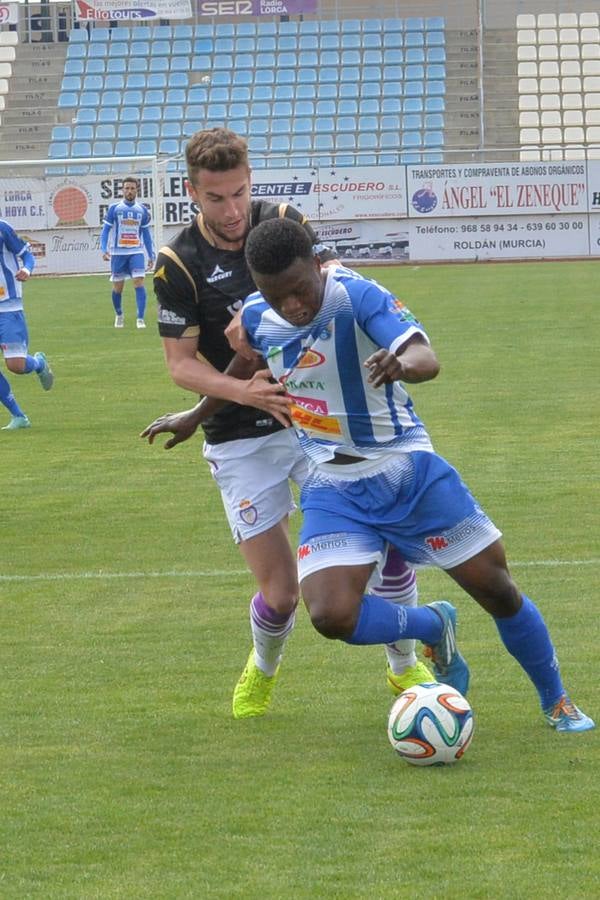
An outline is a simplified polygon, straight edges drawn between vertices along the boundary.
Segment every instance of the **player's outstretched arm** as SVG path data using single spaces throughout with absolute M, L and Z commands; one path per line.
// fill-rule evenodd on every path
M 398 380 L 408 383 L 417 383 L 430 380 L 436 377 L 440 369 L 440 365 L 435 353 L 428 343 L 419 335 L 415 335 L 398 349 L 395 354 L 383 349 L 377 351 L 368 358 L 363 365 L 370 370 L 368 380 L 375 388 Z
M 194 435 L 203 418 L 199 411 L 200 404 L 197 404 L 194 408 L 177 413 L 167 413 L 158 417 L 140 433 L 140 438 L 147 438 L 149 444 L 153 444 L 156 436 L 163 433 L 170 433 L 174 435 L 164 443 L 164 449 L 169 449 L 187 440 Z

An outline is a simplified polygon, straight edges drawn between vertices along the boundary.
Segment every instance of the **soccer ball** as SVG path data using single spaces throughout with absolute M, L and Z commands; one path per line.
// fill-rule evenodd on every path
M 463 756 L 471 741 L 474 725 L 473 713 L 470 704 L 461 694 L 449 685 L 440 683 L 425 683 L 406 689 L 395 701 L 390 712 L 388 722 L 388 737 L 393 747 L 409 764 L 422 766 L 451 764 Z

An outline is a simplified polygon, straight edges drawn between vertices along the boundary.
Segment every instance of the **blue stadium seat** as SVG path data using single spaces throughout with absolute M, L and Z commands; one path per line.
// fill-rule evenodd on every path
M 53 142 L 67 142 L 71 140 L 72 136 L 72 131 L 70 126 L 66 125 L 56 125 L 52 127 L 51 140 Z
M 432 80 L 446 80 L 446 70 L 444 65 L 440 64 L 429 64 L 426 69 L 426 75 L 427 79 Z
M 125 88 L 129 89 L 140 90 L 145 89 L 146 85 L 146 75 L 142 73 L 132 73 L 128 74 L 125 80 Z
M 248 138 L 248 146 L 251 153 L 266 153 L 268 148 L 268 144 L 266 136 L 259 136 L 255 135 Z
M 138 135 L 138 125 L 134 122 L 127 123 L 119 123 L 117 134 L 118 139 L 137 139 Z M 102 126 L 105 127 L 112 127 L 110 126 Z
M 350 132 L 353 133 L 357 131 L 357 124 L 356 117 L 352 116 L 338 116 L 335 121 L 335 126 L 334 130 L 338 133 Z
M 333 116 L 321 116 L 317 115 L 314 120 L 314 130 L 316 134 L 333 134 L 335 130 L 335 121 Z M 326 147 L 321 149 L 327 149 Z
M 403 34 L 399 32 L 384 32 L 383 37 L 383 44 L 384 48 L 402 48 L 404 43 L 403 38 Z
M 151 56 L 170 56 L 171 52 L 171 42 L 168 40 L 153 40 L 151 43 Z
M 381 67 L 375 66 L 363 66 L 362 78 L 363 82 L 380 82 L 382 78 L 382 74 Z
M 100 91 L 82 91 L 79 96 L 79 106 L 85 106 L 98 107 L 100 103 Z
M 340 47 L 344 50 L 360 50 L 362 46 L 362 39 L 360 34 L 343 34 L 340 41 Z
M 294 132 L 292 133 L 291 150 L 297 152 L 311 152 L 312 148 L 311 136 L 308 134 L 301 134 Z
M 274 37 L 270 36 L 263 36 L 257 38 L 256 45 L 256 49 L 257 53 L 272 53 L 274 54 L 277 48 L 277 43 Z
M 360 98 L 371 97 L 377 97 L 381 96 L 382 89 L 379 82 L 362 82 L 359 87 L 360 91 Z M 385 87 L 389 93 L 390 88 L 390 84 L 386 84 Z M 401 85 L 399 85 L 399 89 L 401 92 Z
M 177 104 L 184 105 L 187 101 L 187 91 L 182 88 L 169 88 L 166 93 L 166 104 Z
M 214 48 L 213 52 L 217 54 L 233 54 L 235 45 L 233 37 L 217 37 L 214 43 Z
M 163 121 L 161 129 L 161 137 L 166 138 L 180 138 L 182 133 L 182 126 L 181 117 L 176 121 Z
M 144 95 L 142 90 L 124 90 L 122 97 L 122 104 L 126 106 L 134 106 L 138 107 L 142 105 Z
M 154 106 L 144 106 L 141 111 L 141 122 L 160 122 L 162 118 L 162 112 L 160 107 Z
M 384 65 L 382 73 L 382 78 L 383 82 L 390 81 L 402 81 L 403 77 L 403 70 L 402 66 L 388 65 Z M 415 67 L 408 66 L 404 71 L 404 76 L 407 80 L 411 79 L 408 73 L 408 69 L 414 69 Z
M 152 73 L 162 72 L 166 74 L 169 70 L 169 59 L 166 57 L 151 57 L 148 61 L 148 71 Z M 131 58 L 130 65 L 135 61 Z
M 342 34 L 347 33 L 355 33 L 360 34 L 362 30 L 362 21 L 358 19 L 346 19 L 341 21 L 341 28 Z
M 95 140 L 92 145 L 92 155 L 99 157 L 112 157 L 114 154 L 114 146 L 113 141 L 105 140 Z
M 152 36 L 154 40 L 163 39 L 170 40 L 173 36 L 173 32 L 170 25 L 155 25 L 153 29 Z
M 116 58 L 125 58 L 129 56 L 129 44 L 124 42 L 116 42 L 113 40 L 109 45 L 108 56 L 109 60 Z
M 405 90 L 404 92 L 406 96 L 422 96 L 424 93 L 424 82 L 416 80 L 412 81 L 407 81 L 405 84 Z
M 291 141 L 290 136 L 281 134 L 282 135 L 272 135 L 270 143 L 270 151 L 273 153 L 283 153 L 287 154 L 291 149 Z
M 406 48 L 424 47 L 424 34 L 421 32 L 411 32 L 405 34 L 405 41 L 404 43 Z
M 379 145 L 381 150 L 398 150 L 400 143 L 400 135 L 398 131 L 382 131 L 380 134 L 380 138 Z
M 425 29 L 431 31 L 444 30 L 445 26 L 445 21 L 443 17 L 436 16 L 434 17 L 430 17 L 425 20 Z
M 328 100 L 318 99 L 316 105 L 316 114 L 319 116 L 335 116 L 337 111 L 337 105 L 335 101 L 330 99 Z
M 104 85 L 106 90 L 110 90 L 121 91 L 124 89 L 125 81 L 125 76 L 121 74 L 108 74 L 105 79 Z
M 425 42 L 427 47 L 439 47 L 443 48 L 445 45 L 445 36 L 443 32 L 427 32 L 425 38 Z
M 61 92 L 77 92 L 81 90 L 82 80 L 80 76 L 64 76 L 62 80 L 61 87 Z
M 304 82 L 298 84 L 295 93 L 296 99 L 302 100 L 300 99 L 315 100 L 316 98 L 316 85 L 313 83 Z M 291 96 L 294 96 L 293 90 Z
M 86 63 L 85 70 L 86 75 L 92 75 L 96 76 L 100 75 L 103 76 L 105 72 L 106 68 L 106 64 L 107 60 L 105 58 L 101 59 L 88 59 Z
M 256 51 L 256 40 L 252 37 L 236 37 L 234 48 L 236 54 L 245 53 L 249 53 L 254 54 Z
M 298 22 L 291 20 L 287 21 L 283 20 L 279 22 L 279 35 L 296 35 L 298 32 Z
M 271 103 L 264 101 L 253 101 L 250 106 L 250 117 L 259 119 L 264 118 L 268 118 L 271 114 Z
M 343 50 L 341 54 L 340 59 L 342 66 L 360 66 L 362 63 L 362 55 L 360 51 L 356 50 Z M 370 51 L 368 52 L 377 53 L 381 51 Z
M 356 116 L 358 113 L 358 101 L 354 98 L 341 98 L 338 103 L 337 112 L 340 115 Z
M 188 89 L 188 77 L 187 73 L 171 71 L 167 77 L 167 84 L 168 88 L 181 88 Z
M 119 156 L 135 156 L 135 152 L 136 146 L 133 140 L 117 140 L 115 144 L 114 155 Z
M 440 96 L 427 96 L 425 100 L 425 111 L 429 113 L 430 112 L 445 112 L 445 102 L 444 97 Z
M 437 63 L 444 64 L 446 61 L 446 53 L 444 47 L 432 47 L 427 50 L 426 55 L 426 59 L 427 63 Z
M 233 72 L 233 58 L 231 54 L 215 54 L 213 58 L 213 70 L 225 70 L 229 72 Z
M 111 36 L 109 28 L 95 25 L 91 28 L 89 38 L 90 42 L 108 42 Z
M 94 136 L 97 141 L 114 141 L 116 134 L 116 127 L 112 124 L 103 124 L 101 125 L 96 125 L 96 130 Z
M 422 162 L 429 164 L 441 164 L 443 161 L 443 153 L 440 151 L 425 151 L 422 156 Z
M 363 34 L 368 33 L 381 33 L 383 26 L 382 20 L 377 18 L 372 19 L 364 19 L 362 23 L 362 30 Z
M 444 118 L 443 114 L 439 113 L 427 113 L 425 116 L 425 120 L 424 125 L 427 130 L 442 130 L 444 127 Z
M 80 28 L 74 28 L 70 30 L 68 38 L 70 43 L 79 43 L 88 41 L 88 35 L 87 30 L 84 26 Z
M 121 129 L 126 126 L 121 126 L 119 133 L 119 138 L 125 138 L 158 139 L 160 131 L 160 125 L 156 122 L 142 122 L 139 126 L 139 130 L 137 130 L 137 125 L 131 126 L 136 130 L 129 133 L 121 133 Z
M 317 35 L 311 34 L 300 34 L 298 41 L 299 50 L 316 51 L 319 49 L 319 41 Z M 300 23 L 301 26 L 304 23 Z
M 425 27 L 424 19 L 421 17 L 410 17 L 405 19 L 404 26 L 406 32 L 422 32 Z
M 136 26 L 132 28 L 131 33 L 131 38 L 137 40 L 142 40 L 149 41 L 152 36 L 152 27 L 146 24 L 142 24 Z
M 336 151 L 354 151 L 356 148 L 356 135 L 352 133 L 346 132 L 337 134 L 335 140 L 335 147 Z
M 423 110 L 423 101 L 421 97 L 408 97 L 404 99 L 403 108 L 404 113 L 421 113 Z
M 233 73 L 232 85 L 250 87 L 254 81 L 252 71 L 247 69 L 237 69 L 237 67 Z
M 88 51 L 88 59 L 92 59 L 105 58 L 108 54 L 108 44 L 103 42 L 99 43 L 90 43 Z
M 334 66 L 340 66 L 340 55 L 338 49 L 335 50 L 329 50 L 321 51 L 320 58 L 320 63 L 321 67 Z
M 241 85 L 233 85 L 231 89 L 230 98 L 233 101 L 242 102 L 246 102 L 250 101 L 251 97 L 251 92 L 249 86 Z
M 444 144 L 444 136 L 442 131 L 438 130 L 431 131 L 426 131 L 424 135 L 424 146 L 427 148 L 441 148 Z
M 113 74 L 125 74 L 127 70 L 127 62 L 125 58 L 110 58 L 106 60 L 106 72 Z
M 359 132 L 357 136 L 357 150 L 374 150 L 378 149 L 378 138 L 376 132 Z
M 334 20 L 320 19 L 320 30 L 321 34 L 327 33 L 336 35 L 340 33 L 340 23 L 338 20 Z
M 234 56 L 234 67 L 235 71 L 246 69 L 253 69 L 254 67 L 255 58 L 253 54 L 247 53 L 236 53 Z
M 214 44 L 212 38 L 203 38 L 194 40 L 193 51 L 194 56 L 207 56 L 209 59 L 214 51 Z
M 147 88 L 152 89 L 165 89 L 167 85 L 167 77 L 165 73 L 149 73 L 147 77 Z
M 187 79 L 190 67 L 190 61 L 188 56 L 172 56 L 170 62 L 171 74 L 176 72 L 185 74 L 186 79 Z
M 291 101 L 286 101 L 278 100 L 272 104 L 271 115 L 275 118 L 284 117 L 291 118 L 293 110 Z
M 321 53 L 328 51 L 338 51 L 340 48 L 340 40 L 338 34 L 321 34 L 319 41 L 319 46 Z
M 205 117 L 203 116 L 199 118 L 191 118 L 184 121 L 182 129 L 184 136 L 188 138 L 190 137 L 203 126 Z
M 422 143 L 421 136 L 420 132 L 411 132 L 407 131 L 402 133 L 401 145 L 403 149 L 412 149 L 421 147 Z
M 74 44 L 69 44 L 66 55 L 66 60 L 83 59 L 87 58 L 87 44 L 79 43 Z
M 420 130 L 423 125 L 422 117 L 421 113 L 405 113 L 402 117 L 402 131 L 413 131 Z
M 249 121 L 248 133 L 252 136 L 257 136 L 268 135 L 270 128 L 270 124 L 268 118 L 259 118 L 255 119 L 251 118 Z
M 280 33 L 276 42 L 276 50 L 280 52 L 284 52 L 288 51 L 292 52 L 296 52 L 298 48 L 297 43 L 297 37 L 293 35 L 283 35 Z
M 363 51 L 370 50 L 380 50 L 382 45 L 382 36 L 374 33 L 368 33 L 362 35 L 362 47 Z M 402 46 L 402 36 L 400 35 L 397 40 L 397 42 L 395 37 L 393 46 Z
M 113 42 L 129 42 L 131 38 L 131 29 L 126 26 L 118 26 L 110 30 L 112 33 L 111 38 Z
M 415 165 L 421 163 L 421 154 L 413 151 L 409 151 L 401 153 L 401 163 L 407 165 Z
M 422 65 L 425 61 L 425 53 L 423 48 L 407 48 L 405 55 L 405 61 L 407 65 L 414 65 L 412 64 Z M 399 52 L 394 50 L 389 50 L 385 53 L 394 53 Z
M 363 64 L 371 66 L 382 66 L 384 59 L 382 51 L 378 49 L 372 49 L 370 50 L 365 50 L 363 56 Z M 402 57 L 401 51 L 386 51 L 389 52 L 399 52 Z M 402 62 L 401 58 L 398 62 Z
M 234 37 L 236 33 L 236 30 L 234 25 L 230 23 L 218 23 L 214 26 L 216 37 Z M 274 23 L 267 23 L 270 28 L 273 29 L 271 33 L 275 33 L 275 28 Z
M 79 141 L 91 141 L 94 136 L 94 129 L 92 124 L 75 124 L 73 131 L 73 139 Z
M 84 74 L 84 61 L 79 59 L 65 60 L 64 76 L 80 76 Z
M 306 34 L 319 35 L 319 20 L 304 20 L 299 22 L 299 35 Z
M 227 107 L 225 103 L 213 103 L 208 103 L 207 110 L 207 119 L 214 120 L 225 121 L 227 117 Z
M 237 119 L 229 118 L 227 122 L 227 127 L 236 133 L 246 138 L 248 131 L 248 119 Z
M 69 142 L 56 142 L 54 141 L 50 143 L 48 153 L 50 159 L 63 159 L 69 157 Z
M 271 134 L 291 134 L 291 116 L 288 117 L 284 116 L 283 117 L 273 118 L 271 121 Z
M 408 81 L 420 80 L 421 82 L 425 77 L 425 71 L 423 65 L 408 65 L 405 69 L 405 79 Z
M 339 98 L 342 100 L 358 100 L 359 94 L 359 82 L 344 82 L 339 85 Z
M 173 28 L 173 35 L 174 39 L 191 39 L 194 35 L 194 30 L 192 25 L 186 24 L 176 24 Z
M 252 22 L 238 22 L 236 30 L 237 37 L 246 36 L 256 36 L 256 23 Z
M 214 29 L 212 24 L 203 24 L 201 23 L 194 26 L 194 37 L 198 38 L 202 38 L 211 37 L 214 35 Z
M 356 162 L 356 165 L 363 166 L 370 166 L 377 165 L 378 160 L 377 155 L 373 153 L 361 152 L 357 153 L 355 158 Z
M 153 105 L 162 106 L 165 102 L 165 91 L 161 89 L 147 89 L 144 96 L 144 103 L 147 105 Z
M 426 88 L 425 92 L 427 96 L 442 96 L 445 94 L 446 90 L 445 82 L 441 81 L 427 81 L 426 84 Z
M 192 44 L 191 40 L 175 39 L 172 44 L 172 56 L 190 56 L 192 52 Z
M 383 22 L 383 29 L 384 33 L 403 32 L 404 30 L 404 20 L 397 18 L 386 18 Z
M 115 106 L 105 106 L 103 104 L 97 112 L 97 119 L 98 123 L 117 123 L 119 120 L 119 109 Z M 93 111 L 94 115 L 96 111 L 91 109 L 87 111 L 91 114 Z M 78 115 L 78 120 L 80 119 L 82 111 Z
M 259 84 L 254 86 L 253 93 L 252 91 L 248 100 L 259 100 L 272 101 L 275 97 L 278 99 L 285 99 L 287 95 L 283 92 L 290 90 L 290 86 L 286 85 L 277 86 L 276 88 L 271 84 Z
M 387 97 L 382 99 L 381 108 L 382 114 L 400 114 L 402 110 L 402 102 L 400 98 L 396 97 Z
M 379 128 L 382 132 L 386 131 L 395 132 L 397 136 L 400 131 L 400 119 L 399 115 L 385 114 L 380 116 Z
M 378 130 L 379 126 L 378 117 L 377 115 L 360 115 L 358 121 L 358 131 L 362 133 L 371 133 L 375 134 Z
M 71 156 L 83 158 L 84 157 L 91 157 L 92 153 L 92 147 L 90 141 L 73 141 L 71 145 Z
M 275 69 L 275 54 L 268 52 L 259 52 L 256 56 L 256 68 L 264 70 L 271 69 Z
M 294 117 L 292 121 L 292 135 L 310 135 L 313 131 L 313 118 L 304 116 L 302 117 Z
M 372 97 L 374 98 L 362 98 L 359 102 L 359 113 L 361 116 L 368 115 L 376 115 L 379 113 L 380 105 L 379 99 Z
M 313 117 L 315 113 L 315 102 L 312 100 L 307 100 L 301 99 L 295 101 L 293 112 L 294 116 L 298 118 Z M 292 130 L 292 126 L 290 124 L 290 131 Z
M 383 83 L 382 93 L 384 98 L 393 97 L 400 98 L 403 94 L 403 83 L 399 81 L 395 82 L 390 82 Z M 407 82 L 406 85 L 407 92 L 411 84 L 420 84 L 416 82 Z

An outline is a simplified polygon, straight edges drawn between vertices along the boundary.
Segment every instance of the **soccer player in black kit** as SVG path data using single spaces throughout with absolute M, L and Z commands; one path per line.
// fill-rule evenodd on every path
M 251 176 L 246 142 L 231 131 L 219 128 L 195 133 L 186 146 L 189 193 L 201 211 L 195 220 L 178 234 L 158 255 L 153 281 L 158 303 L 158 319 L 168 370 L 176 384 L 195 393 L 230 401 L 218 412 L 204 422 L 197 408 L 160 417 L 141 433 L 151 442 L 158 433 L 173 432 L 175 436 L 164 445 L 169 448 L 193 435 L 201 420 L 205 435 L 204 456 L 219 487 L 233 536 L 256 580 L 259 589 L 250 602 L 250 621 L 254 646 L 233 694 L 233 716 L 239 718 L 263 715 L 268 709 L 285 641 L 293 626 L 299 595 L 295 557 L 288 539 L 288 516 L 295 506 L 289 480 L 301 485 L 308 469 L 294 431 L 286 427 L 288 406 L 279 385 L 270 383 L 266 369 L 244 383 L 223 373 L 234 355 L 227 338 L 245 297 L 256 289 L 243 256 L 247 232 L 266 218 L 289 217 L 304 225 L 323 264 L 332 261 L 333 252 L 318 246 L 317 237 L 304 216 L 290 205 L 251 200 Z M 426 665 L 416 658 L 414 641 L 400 641 L 385 648 L 388 660 L 387 681 L 395 695 L 416 683 L 433 679 Z M 415 574 L 394 552 L 389 554 L 379 589 L 388 600 L 413 606 L 418 601 Z

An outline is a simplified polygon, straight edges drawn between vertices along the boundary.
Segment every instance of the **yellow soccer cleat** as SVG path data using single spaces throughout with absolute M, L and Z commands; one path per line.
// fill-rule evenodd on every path
M 278 668 L 273 676 L 268 676 L 256 666 L 253 648 L 243 672 L 234 690 L 232 708 L 234 718 L 239 719 L 264 715 L 270 706 L 272 693 L 278 673 Z
M 435 682 L 435 678 L 427 666 L 422 661 L 418 661 L 415 665 L 406 669 L 401 675 L 395 675 L 388 664 L 387 671 L 387 682 L 393 694 L 397 696 L 417 684 L 430 683 Z

